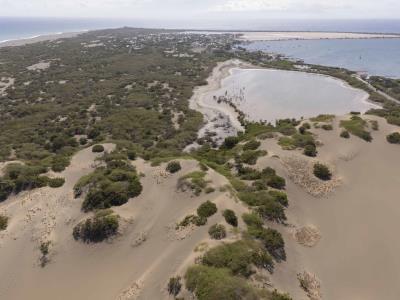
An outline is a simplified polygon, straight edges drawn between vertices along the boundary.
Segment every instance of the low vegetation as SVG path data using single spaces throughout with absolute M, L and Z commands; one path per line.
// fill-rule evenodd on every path
M 400 144 L 400 134 L 399 132 L 395 132 L 390 134 L 387 136 L 387 141 L 392 144 Z
M 197 213 L 199 217 L 208 218 L 215 214 L 217 211 L 217 206 L 213 203 L 210 201 L 206 201 L 199 206 L 197 210 Z
M 172 161 L 167 164 L 166 170 L 170 173 L 172 174 L 177 172 L 181 170 L 181 166 L 179 162 L 177 161 Z
M 63 186 L 65 182 L 65 179 L 63 178 L 49 178 L 48 183 L 49 186 L 53 188 L 57 188 Z
M 99 153 L 104 152 L 104 147 L 101 145 L 94 145 L 92 148 L 92 152 L 95 153 Z
M 340 134 L 340 137 L 347 139 L 350 138 L 350 135 L 348 131 L 346 130 L 342 130 Z
M 230 209 L 226 209 L 225 211 L 224 209 L 223 215 L 225 219 L 226 222 L 234 227 L 237 227 L 238 225 L 238 219 L 234 211 Z
M 137 196 L 142 192 L 142 187 L 135 169 L 130 163 L 114 153 L 103 158 L 105 165 L 96 169 L 92 174 L 82 177 L 74 187 L 75 198 L 86 192 L 85 198 L 82 204 L 82 210 L 86 212 L 96 209 L 104 209 L 125 204 L 129 199 Z
M 325 181 L 329 180 L 332 178 L 332 174 L 328 167 L 326 165 L 319 163 L 315 163 L 313 169 L 313 174 L 318 178 Z
M 170 278 L 168 283 L 167 288 L 169 294 L 175 297 L 180 293 L 182 287 L 181 278 L 180 276 L 176 276 L 178 277 L 174 277 Z
M 97 211 L 94 216 L 86 219 L 75 226 L 73 230 L 73 236 L 75 240 L 80 240 L 87 243 L 94 243 L 101 242 L 117 234 L 119 226 L 119 216 L 115 214 L 111 209 Z
M 208 231 L 209 235 L 212 239 L 219 240 L 224 239 L 226 236 L 227 235 L 225 226 L 221 224 L 215 224 L 211 226 Z
M 190 190 L 192 191 L 194 195 L 199 196 L 203 190 L 207 187 L 209 181 L 205 180 L 206 172 L 204 171 L 194 171 L 179 178 L 177 185 L 177 189 L 183 191 Z
M 8 220 L 9 220 L 8 216 L 4 215 L 0 215 L 0 231 L 6 230 L 8 226 Z
M 352 134 L 357 136 L 368 142 L 372 142 L 372 137 L 369 131 L 367 131 L 368 125 L 368 124 L 365 120 L 360 117 L 356 115 L 353 115 L 350 120 L 342 120 L 339 125 Z

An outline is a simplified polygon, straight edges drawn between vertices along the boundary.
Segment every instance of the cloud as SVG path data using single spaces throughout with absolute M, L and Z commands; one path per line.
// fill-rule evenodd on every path
M 253 13 L 258 16 L 284 18 L 300 18 L 305 17 L 328 18 L 373 18 L 388 17 L 397 18 L 400 10 L 400 1 L 396 0 L 306 0 L 0 0 L 0 15 L 11 15 L 16 16 L 20 15 L 43 16 L 82 16 L 149 18 L 178 18 L 182 19 L 196 17 L 207 17 L 207 15 L 215 15 L 219 13 L 222 18 L 232 15 Z

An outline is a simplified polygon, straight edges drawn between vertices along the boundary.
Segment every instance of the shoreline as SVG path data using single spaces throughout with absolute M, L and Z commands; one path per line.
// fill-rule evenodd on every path
M 89 30 L 81 30 L 83 31 L 69 32 L 63 32 L 47 34 L 43 34 L 37 35 L 30 37 L 19 38 L 0 41 L 0 48 L 5 47 L 9 47 L 22 46 L 39 42 L 48 41 L 52 41 L 57 40 L 63 38 L 72 38 L 84 33 L 89 32 Z
M 307 74 L 310 76 L 318 76 L 324 78 L 325 80 L 336 81 L 344 88 L 357 91 L 361 91 L 363 95 L 357 96 L 356 99 L 361 102 L 371 104 L 378 108 L 382 108 L 379 104 L 369 100 L 370 95 L 366 91 L 352 87 L 345 81 L 328 75 L 312 72 L 306 72 L 298 70 L 283 70 L 271 68 L 263 68 L 235 59 L 233 59 L 218 63 L 207 80 L 207 85 L 195 87 L 193 95 L 189 100 L 189 107 L 203 114 L 203 116 L 206 122 L 200 129 L 198 133 L 199 137 L 200 138 L 204 137 L 209 129 L 215 129 L 217 126 L 216 121 L 222 113 L 229 121 L 228 127 L 229 125 L 232 129 L 230 132 L 235 135 L 240 131 L 244 130 L 238 119 L 238 113 L 234 111 L 231 107 L 222 103 L 217 103 L 213 104 L 205 103 L 204 98 L 208 96 L 209 94 L 218 90 L 222 87 L 223 80 L 231 76 L 234 69 L 253 70 L 268 70 L 272 72 L 281 71 L 297 73 L 299 72 Z M 222 139 L 227 135 L 217 136 Z M 189 149 L 194 145 L 190 145 L 187 149 Z

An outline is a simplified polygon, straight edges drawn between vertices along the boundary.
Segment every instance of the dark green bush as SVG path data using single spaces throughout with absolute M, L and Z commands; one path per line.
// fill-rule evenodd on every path
M 304 149 L 303 154 L 310 157 L 314 157 L 317 156 L 317 152 L 318 153 L 315 145 L 306 145 Z
M 333 130 L 333 126 L 330 124 L 324 124 L 320 127 L 323 129 L 329 131 Z
M 0 231 L 7 229 L 8 223 L 9 218 L 8 217 L 4 215 L 0 215 Z
M 213 215 L 217 212 L 217 206 L 213 203 L 210 201 L 206 201 L 199 206 L 197 210 L 197 213 L 199 217 L 207 218 Z
M 350 139 L 350 135 L 348 131 L 347 130 L 343 130 L 340 134 L 340 137 L 348 139 L 349 137 Z
M 175 297 L 180 293 L 182 286 L 181 281 L 181 277 L 179 276 L 175 277 L 171 277 L 169 280 L 167 288 L 169 294 Z
M 205 253 L 202 259 L 202 264 L 213 267 L 230 269 L 234 275 L 240 275 L 247 277 L 253 273 L 252 266 L 255 265 L 259 267 L 270 269 L 273 264 L 272 259 L 259 243 L 249 240 L 240 240 L 232 243 L 220 245 L 209 250 Z
M 104 152 L 104 148 L 103 145 L 94 145 L 92 148 L 92 152 L 95 153 L 99 153 Z
M 166 170 L 171 173 L 175 173 L 181 170 L 181 166 L 179 162 L 177 161 L 172 161 L 167 164 Z
M 277 175 L 272 175 L 267 178 L 267 185 L 273 188 L 278 189 L 284 189 L 286 185 L 286 182 L 284 178 Z
M 234 136 L 229 136 L 231 137 L 226 137 L 222 146 L 223 148 L 227 149 L 231 149 L 235 147 L 239 142 L 240 141 L 238 137 Z
M 258 228 L 263 226 L 263 221 L 258 214 L 254 213 L 244 213 L 242 216 L 242 218 L 245 223 L 248 227 L 254 227 Z
M 225 238 L 226 236 L 226 230 L 224 225 L 220 224 L 215 224 L 210 227 L 208 232 L 211 238 L 213 239 L 220 240 Z
M 94 217 L 86 219 L 74 227 L 73 232 L 73 236 L 75 240 L 81 240 L 87 243 L 93 242 L 94 243 L 101 242 L 117 234 L 119 226 L 119 216 L 114 214 L 111 210 L 103 210 L 96 213 Z
M 328 167 L 320 163 L 315 163 L 314 166 L 313 172 L 316 177 L 322 180 L 326 181 L 331 179 L 332 175 L 332 174 Z
M 224 218 L 227 223 L 235 227 L 239 226 L 238 225 L 238 219 L 234 211 L 230 209 L 226 209 L 223 213 Z
M 250 140 L 250 141 L 244 144 L 243 149 L 244 150 L 255 150 L 259 148 L 261 144 L 259 141 L 255 140 Z
M 197 265 L 189 268 L 185 274 L 185 280 L 186 288 L 195 295 L 198 300 L 231 300 L 235 299 L 258 300 L 259 297 L 252 287 L 246 283 L 245 279 L 232 275 L 231 271 L 225 268 L 217 268 L 201 265 Z
M 53 157 L 51 164 L 51 169 L 55 172 L 60 172 L 64 171 L 66 167 L 70 164 L 70 161 L 68 157 L 60 155 L 57 155 Z
M 86 145 L 88 141 L 87 138 L 81 137 L 79 140 L 80 145 Z
M 0 182 L 0 202 L 5 200 L 11 195 L 14 190 L 15 186 L 13 182 L 11 180 L 7 180 L 1 179 Z
M 400 133 L 396 132 L 393 133 L 388 135 L 387 137 L 387 141 L 392 144 L 400 144 Z
M 132 150 L 128 150 L 127 152 L 127 156 L 129 160 L 135 160 L 137 156 L 136 152 Z
M 53 188 L 57 188 L 63 186 L 65 182 L 65 179 L 63 178 L 49 178 L 48 181 L 48 185 Z

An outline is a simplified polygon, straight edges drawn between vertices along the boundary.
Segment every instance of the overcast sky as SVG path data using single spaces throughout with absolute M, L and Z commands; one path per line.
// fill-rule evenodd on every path
M 235 18 L 246 18 L 250 16 L 260 18 L 356 18 L 400 18 L 400 0 L 268 0 L 0 0 L 0 16 L 51 16 L 74 17 L 115 17 L 153 19 L 161 18 L 166 19 L 180 19 Z

